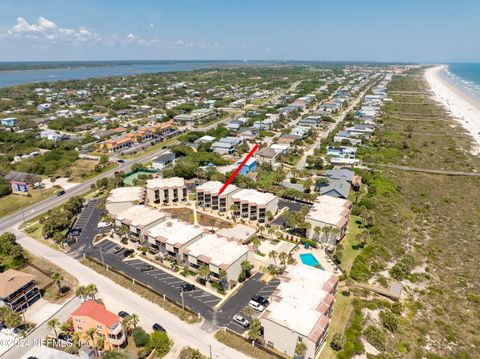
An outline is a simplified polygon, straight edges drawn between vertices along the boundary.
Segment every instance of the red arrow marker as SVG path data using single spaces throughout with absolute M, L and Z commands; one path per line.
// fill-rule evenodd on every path
M 259 147 L 258 143 L 257 145 L 256 143 L 255 145 L 242 162 L 239 166 L 230 177 L 222 187 L 218 193 L 218 196 L 220 196 L 226 188 L 233 180 L 235 178 L 242 168 Z

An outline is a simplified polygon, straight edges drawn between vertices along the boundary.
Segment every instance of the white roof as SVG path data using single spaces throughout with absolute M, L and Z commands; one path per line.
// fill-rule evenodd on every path
M 109 195 L 107 199 L 107 203 L 130 202 L 144 199 L 144 193 L 145 191 L 143 187 L 120 187 L 112 190 Z
M 147 189 L 162 188 L 175 188 L 182 187 L 185 185 L 185 181 L 183 178 L 177 177 L 173 177 L 169 178 L 157 178 L 148 180 L 146 185 Z
M 242 224 L 236 224 L 234 227 L 230 228 L 225 228 L 221 229 L 216 232 L 219 235 L 242 242 L 246 241 L 247 240 L 255 234 L 257 230 L 255 228 Z
M 204 256 L 210 259 L 209 263 L 219 267 L 223 264 L 224 265 L 229 266 L 236 261 L 242 256 L 246 254 L 249 250 L 248 246 L 242 245 L 237 242 L 215 234 L 208 234 L 194 243 L 188 246 L 186 252 L 189 255 L 197 258 L 200 256 Z
M 252 189 L 242 189 L 232 195 L 232 199 L 235 200 L 246 201 L 249 203 L 260 205 L 266 205 L 278 197 L 270 193 L 266 193 L 262 192 Z
M 348 200 L 326 195 L 320 195 L 315 201 L 313 205 L 306 216 L 306 219 L 308 219 L 324 223 L 338 227 L 342 227 L 348 220 L 351 204 Z
M 217 195 L 220 190 L 223 186 L 224 184 L 218 181 L 209 181 L 197 187 L 197 192 L 200 191 L 213 194 L 213 195 Z M 239 188 L 234 185 L 229 184 L 225 189 L 222 195 L 227 195 L 237 190 Z
M 323 315 L 318 309 L 320 305 L 329 293 L 322 288 L 332 279 L 333 274 L 322 270 L 305 265 L 295 265 L 287 267 L 285 274 L 287 280 L 281 281 L 273 295 L 280 300 L 273 300 L 261 317 L 278 323 L 292 330 L 305 336 L 309 336 L 314 330 L 319 320 Z
M 157 210 L 153 208 L 142 205 L 136 205 L 125 210 L 116 215 L 116 219 L 121 221 L 133 226 L 146 226 L 152 223 L 160 220 L 166 216 L 166 214 Z
M 155 239 L 159 237 L 164 238 L 165 242 L 173 246 L 177 244 L 183 245 L 198 236 L 204 233 L 203 229 L 199 226 L 194 225 L 174 219 L 170 219 L 153 227 L 149 230 L 147 234 L 151 237 Z M 164 242 L 163 240 L 160 241 Z

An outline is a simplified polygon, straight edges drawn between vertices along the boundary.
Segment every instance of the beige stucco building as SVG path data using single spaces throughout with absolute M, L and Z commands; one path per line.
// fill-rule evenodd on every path
M 152 179 L 147 181 L 146 187 L 147 197 L 147 203 L 152 204 L 169 205 L 183 202 L 187 201 L 188 197 L 188 191 L 183 178 L 175 177 L 170 178 L 158 178 Z

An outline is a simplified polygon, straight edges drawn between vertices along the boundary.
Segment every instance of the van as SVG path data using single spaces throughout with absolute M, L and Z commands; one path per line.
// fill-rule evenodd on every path
M 100 229 L 102 229 L 110 227 L 110 224 L 105 222 L 100 222 L 97 224 L 97 228 Z

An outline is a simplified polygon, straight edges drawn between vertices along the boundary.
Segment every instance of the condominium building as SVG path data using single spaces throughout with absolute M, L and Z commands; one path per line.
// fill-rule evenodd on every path
M 224 184 L 218 181 L 209 181 L 201 185 L 196 188 L 196 205 L 205 209 L 217 210 L 220 212 L 224 212 L 228 211 L 233 203 L 232 195 L 239 190 L 236 186 L 232 185 L 228 185 L 220 196 L 217 195 Z
M 145 189 L 142 187 L 120 187 L 112 190 L 109 195 L 106 201 L 105 207 L 109 214 L 113 216 L 137 204 L 144 204 L 145 198 Z
M 186 247 L 203 236 L 205 232 L 203 228 L 197 225 L 193 225 L 176 219 L 169 219 L 149 229 L 146 234 L 151 250 L 164 257 L 169 257 L 175 259 L 179 263 L 183 263 L 183 254 Z
M 72 323 L 75 331 L 85 333 L 93 327 L 96 331 L 93 338 L 103 337 L 104 341 L 104 349 L 111 350 L 124 346 L 127 342 L 127 338 L 125 333 L 119 316 L 107 310 L 104 304 L 91 300 L 87 300 L 81 304 L 79 308 L 74 311 L 71 316 Z
M 247 245 L 240 244 L 236 241 L 214 234 L 207 234 L 196 241 L 192 244 L 188 245 L 184 251 L 185 259 L 187 265 L 194 270 L 196 270 L 203 265 L 207 265 L 210 270 L 210 276 L 214 278 L 220 278 L 220 270 L 224 270 L 228 281 L 232 280 L 236 282 L 241 271 L 241 262 L 248 261 L 252 263 L 254 257 L 253 252 Z
M 161 204 L 165 205 L 177 203 L 186 201 L 188 198 L 188 190 L 185 184 L 185 180 L 183 178 L 175 177 L 170 178 L 158 178 L 152 179 L 147 181 L 146 189 L 147 193 L 147 203 L 154 204 Z
M 6 306 L 15 311 L 21 311 L 25 310 L 38 299 L 41 297 L 41 293 L 35 281 L 35 276 L 12 269 L 9 269 L 0 274 L 0 306 L 2 305 Z
M 261 223 L 265 223 L 267 219 L 267 211 L 274 215 L 278 212 L 278 197 L 270 193 L 266 193 L 251 189 L 243 189 L 232 194 L 232 198 L 235 209 L 232 214 L 237 218 L 242 218 Z
M 118 228 L 125 224 L 129 229 L 129 237 L 143 239 L 147 231 L 151 228 L 165 220 L 166 214 L 154 208 L 143 205 L 135 205 L 119 213 L 115 217 L 115 226 Z
M 327 195 L 320 195 L 315 201 L 305 218 L 306 222 L 310 223 L 311 225 L 307 232 L 307 237 L 328 244 L 335 245 L 342 239 L 346 232 L 351 211 L 352 203 L 348 200 Z
M 291 357 L 295 357 L 295 349 L 299 342 L 303 342 L 307 349 L 304 358 L 312 359 L 317 356 L 327 336 L 331 313 L 333 309 L 334 297 L 338 284 L 338 277 L 326 271 L 304 265 L 292 265 L 287 267 L 281 278 L 281 282 L 272 295 L 273 301 L 259 317 L 264 331 L 264 340 L 267 345 Z

